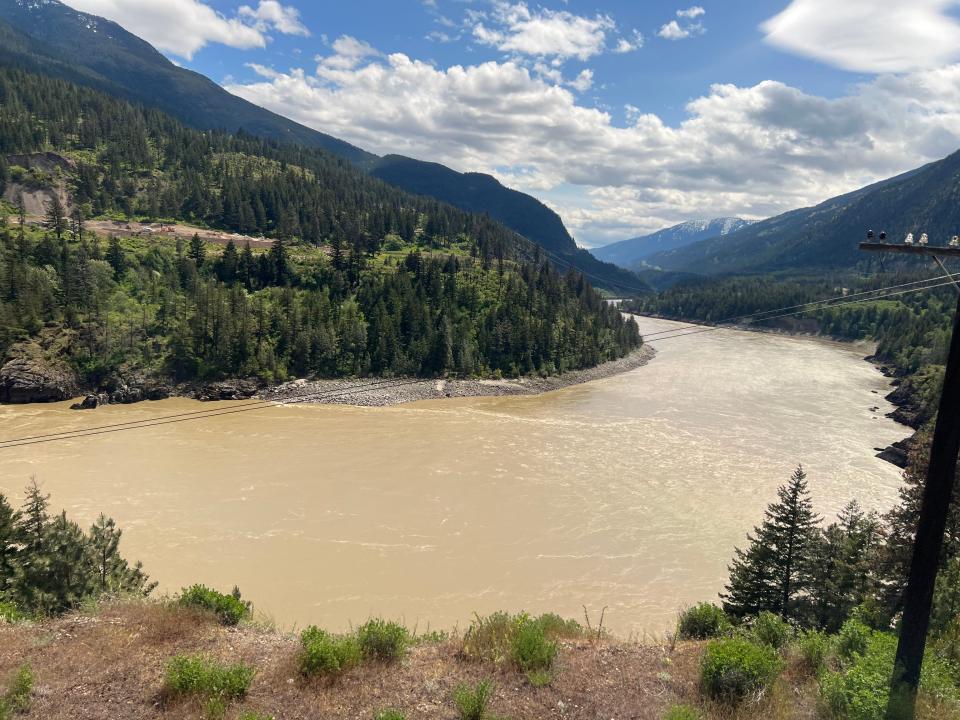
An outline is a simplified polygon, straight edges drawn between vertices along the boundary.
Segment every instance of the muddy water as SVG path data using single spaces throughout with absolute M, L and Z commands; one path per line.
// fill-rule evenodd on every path
M 899 471 L 874 457 L 874 449 L 908 434 L 884 416 L 886 380 L 862 358 L 866 351 L 828 342 L 722 330 L 656 343 L 659 354 L 646 368 L 538 397 L 456 399 L 388 408 L 285 406 L 62 442 L 0 450 L 0 490 L 19 499 L 24 482 L 35 473 L 59 509 L 88 524 L 102 509 L 124 528 L 126 555 L 141 559 L 166 591 L 199 581 L 228 590 L 234 584 L 285 627 L 313 622 L 336 629 L 377 614 L 435 627 L 462 625 L 473 613 L 504 609 L 551 610 L 580 617 L 585 604 L 597 615 L 607 605 L 607 624 L 620 634 L 660 632 L 670 624 L 678 606 L 717 595 L 731 552 L 799 461 L 805 464 L 819 511 L 830 515 L 855 496 L 866 506 L 884 509 L 895 502 Z M 7 438 L 172 414 L 202 407 L 197 402 L 174 400 L 79 413 L 65 405 L 0 406 L 0 437 Z M 669 322 L 643 319 L 646 333 L 672 326 Z

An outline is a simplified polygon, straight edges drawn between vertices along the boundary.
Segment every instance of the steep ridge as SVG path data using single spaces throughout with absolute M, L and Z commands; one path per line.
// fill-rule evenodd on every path
M 240 130 L 257 136 L 326 150 L 404 190 L 431 196 L 471 212 L 486 213 L 553 253 L 560 269 L 574 265 L 599 285 L 616 290 L 644 289 L 647 285 L 634 274 L 596 260 L 586 251 L 578 250 L 559 217 L 536 199 L 504 187 L 493 178 L 473 173 L 461 174 L 437 164 L 392 156 L 382 159 L 347 142 L 312 129 L 234 96 L 206 77 L 173 64 L 149 44 L 113 22 L 71 8 L 57 0 L 0 0 L 0 64 L 19 67 L 89 86 L 115 96 L 157 108 L 198 129 Z
M 751 224 L 751 222 L 737 217 L 727 217 L 708 220 L 696 220 L 678 224 L 647 235 L 613 243 L 593 250 L 593 254 L 599 259 L 627 268 L 642 267 L 644 260 L 654 254 L 677 249 L 705 239 L 727 235 Z
M 943 242 L 960 231 L 960 151 L 941 160 L 849 193 L 829 199 L 813 207 L 795 210 L 748 226 L 728 235 L 705 240 L 675 250 L 654 254 L 646 262 L 664 269 L 706 274 L 789 272 L 808 272 L 851 269 L 866 260 L 856 247 L 866 230 L 886 231 L 891 239 L 899 242 L 907 232 L 927 232 L 934 240 Z

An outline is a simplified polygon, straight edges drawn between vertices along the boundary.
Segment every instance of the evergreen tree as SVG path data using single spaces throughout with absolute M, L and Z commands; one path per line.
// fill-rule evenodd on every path
M 11 506 L 4 495 L 0 492 L 0 600 L 5 599 L 12 588 L 17 568 L 17 564 L 20 546 L 18 526 L 21 515 Z
M 66 228 L 67 222 L 66 211 L 57 193 L 55 191 L 48 206 L 46 218 L 46 224 L 48 229 L 53 232 L 57 240 L 60 241 Z
M 126 271 L 126 259 L 118 238 L 112 235 L 109 240 L 106 256 L 107 261 L 113 270 L 114 278 L 119 281 L 122 280 Z
M 187 251 L 187 257 L 193 260 L 196 267 L 198 269 L 202 268 L 205 261 L 206 251 L 205 246 L 198 233 L 194 233 L 190 240 L 189 247 Z
M 725 610 L 736 617 L 755 614 L 758 610 L 768 610 L 787 618 L 800 618 L 806 610 L 802 606 L 805 593 L 810 587 L 810 568 L 820 518 L 814 514 L 803 466 L 798 466 L 787 484 L 778 488 L 778 502 L 768 505 L 763 523 L 748 538 L 749 545 L 746 551 L 736 549 L 736 556 L 730 568 L 730 579 L 723 597 Z

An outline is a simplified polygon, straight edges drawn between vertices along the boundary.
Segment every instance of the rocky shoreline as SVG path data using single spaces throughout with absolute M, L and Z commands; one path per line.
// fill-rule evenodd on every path
M 258 395 L 259 399 L 286 403 L 344 404 L 367 407 L 381 407 L 433 399 L 470 397 L 536 395 L 630 371 L 645 365 L 657 354 L 652 347 L 645 345 L 625 357 L 590 368 L 547 377 L 524 377 L 516 379 L 440 379 L 403 377 L 393 378 L 362 378 L 307 380 L 302 379 L 263 389 Z
M 76 375 L 67 364 L 38 343 L 29 342 L 17 347 L 0 369 L 0 402 L 15 404 L 54 402 L 83 397 L 71 408 L 79 410 L 91 410 L 106 404 L 130 404 L 146 400 L 160 400 L 172 397 L 184 397 L 203 401 L 238 400 L 256 397 L 267 401 L 348 404 L 363 406 L 385 406 L 439 398 L 538 394 L 632 370 L 646 364 L 656 354 L 652 347 L 643 346 L 626 357 L 590 368 L 547 377 L 526 377 L 515 379 L 441 379 L 408 377 L 382 378 L 301 379 L 270 387 L 255 379 L 239 378 L 207 383 L 176 384 L 138 374 L 108 377 L 95 389 L 84 389 Z

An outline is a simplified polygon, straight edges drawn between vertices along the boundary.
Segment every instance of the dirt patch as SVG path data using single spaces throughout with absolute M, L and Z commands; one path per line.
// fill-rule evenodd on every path
M 177 223 L 143 223 L 135 221 L 92 220 L 85 223 L 88 230 L 104 235 L 111 235 L 119 237 L 153 237 L 180 238 L 188 241 L 195 233 L 206 243 L 226 246 L 231 240 L 241 250 L 248 242 L 252 248 L 269 248 L 274 243 L 272 239 L 254 237 L 235 233 L 203 229 Z

